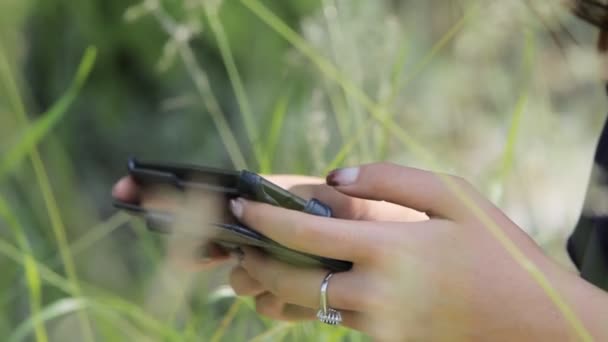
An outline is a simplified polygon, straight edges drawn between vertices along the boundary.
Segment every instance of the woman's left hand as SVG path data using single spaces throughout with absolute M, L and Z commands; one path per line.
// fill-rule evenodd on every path
M 329 306 L 341 311 L 344 325 L 367 333 L 379 339 L 414 339 L 433 340 L 466 338 L 501 340 L 515 340 L 519 338 L 542 340 L 560 339 L 572 332 L 560 312 L 545 293 L 488 229 L 489 223 L 502 231 L 537 269 L 541 270 L 557 289 L 568 295 L 573 288 L 589 290 L 588 286 L 550 261 L 530 238 L 498 209 L 460 178 L 389 164 L 369 164 L 361 167 L 337 170 L 328 177 L 328 183 L 341 193 L 355 197 L 386 201 L 427 213 L 430 219 L 418 222 L 396 222 L 360 221 L 319 217 L 241 199 L 233 201 L 232 210 L 241 221 L 287 247 L 313 254 L 351 261 L 355 264 L 350 271 L 334 274 L 329 283 L 328 292 Z M 287 320 L 315 319 L 320 299 L 319 288 L 328 270 L 299 268 L 271 259 L 255 249 L 246 248 L 238 271 L 230 281 L 238 294 L 256 296 L 257 311 L 274 319 Z

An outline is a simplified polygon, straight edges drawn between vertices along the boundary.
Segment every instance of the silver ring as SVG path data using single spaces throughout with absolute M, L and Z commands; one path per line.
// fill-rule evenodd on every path
M 342 321 L 342 317 L 340 311 L 333 309 L 328 306 L 327 294 L 327 290 L 329 282 L 329 279 L 333 276 L 333 272 L 329 272 L 322 281 L 320 291 L 320 308 L 317 313 L 318 320 L 326 324 L 333 325 L 339 325 Z

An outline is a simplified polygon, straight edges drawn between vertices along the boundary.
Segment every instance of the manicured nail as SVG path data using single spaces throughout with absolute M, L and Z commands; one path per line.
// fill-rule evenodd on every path
M 230 202 L 230 207 L 233 214 L 236 218 L 240 218 L 242 216 L 243 212 L 243 203 L 242 199 L 238 198 L 239 199 L 232 199 Z
M 341 186 L 353 184 L 357 180 L 359 173 L 359 167 L 353 167 L 349 168 L 344 168 L 335 170 L 329 173 L 326 179 L 326 183 L 331 186 Z

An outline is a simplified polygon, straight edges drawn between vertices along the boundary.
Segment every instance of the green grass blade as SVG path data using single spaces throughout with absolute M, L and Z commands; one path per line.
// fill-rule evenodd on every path
M 56 200 L 51 187 L 49 178 L 36 145 L 31 143 L 29 139 L 28 131 L 33 131 L 34 139 L 42 134 L 36 129 L 31 129 L 25 132 L 25 138 L 20 141 L 27 141 L 26 145 L 29 149 L 21 148 L 21 144 L 17 144 L 12 150 L 21 151 L 18 153 L 28 152 L 47 211 L 66 273 L 79 297 L 79 287 L 74 264 L 68 247 L 64 224 L 60 214 Z M 90 47 L 85 52 L 72 83 L 65 94 L 47 113 L 51 117 L 62 116 L 76 96 L 91 70 L 96 56 L 96 48 Z M 17 83 L 11 73 L 5 54 L 0 53 L 0 73 L 3 77 L 3 83 L 8 90 L 14 112 L 23 126 L 29 127 L 29 121 L 25 111 L 25 107 L 19 95 Z M 86 341 L 94 341 L 93 331 L 89 320 L 85 313 L 79 313 L 80 324 Z
M 405 67 L 407 60 L 409 56 L 410 47 L 407 43 L 407 39 L 403 39 L 399 49 L 397 60 L 393 64 L 391 71 L 391 77 L 390 81 L 392 90 L 398 89 L 399 82 L 402 78 L 402 76 L 405 71 Z M 435 52 L 436 55 L 441 49 L 439 47 Z M 445 46 L 445 44 L 442 44 L 441 47 Z
M 72 254 L 75 255 L 79 254 L 91 247 L 97 242 L 128 222 L 132 217 L 123 212 L 118 212 L 103 222 L 90 229 L 87 229 L 87 233 L 82 236 L 72 243 L 71 243 L 69 248 L 72 250 Z
M 351 60 L 348 67 L 341 64 L 336 65 L 337 68 L 342 67 L 341 73 L 351 75 L 351 80 L 356 80 L 360 83 L 362 78 L 361 70 L 365 69 L 362 64 L 359 52 L 352 44 L 346 44 L 338 50 L 338 42 L 345 41 L 344 37 L 348 35 L 344 31 L 340 18 L 340 14 L 339 7 L 335 0 L 323 0 L 322 3 L 324 8 L 330 7 L 335 9 L 334 15 L 329 15 L 329 11 L 323 10 L 324 18 L 327 26 L 329 39 L 333 57 L 337 61 L 341 61 L 347 58 Z M 364 127 L 365 113 L 360 104 L 350 96 L 345 96 L 344 92 L 337 93 L 344 98 L 349 117 L 349 120 L 352 124 L 355 130 L 359 130 Z M 359 149 L 359 154 L 363 160 L 368 160 L 372 158 L 372 144 L 370 140 L 361 140 L 357 142 Z M 337 119 L 342 113 L 336 113 Z M 353 82 L 358 86 L 357 82 Z
M 75 291 L 73 283 L 72 284 L 63 277 L 44 265 L 35 261 L 42 279 L 48 284 L 49 284 L 65 293 L 70 294 Z M 0 254 L 12 260 L 17 264 L 24 265 L 25 254 L 20 250 L 8 242 L 0 238 Z
M 267 341 L 273 341 L 280 340 L 280 337 L 288 333 L 290 329 L 294 328 L 295 323 L 289 322 L 282 322 L 275 325 L 270 329 L 256 336 L 249 341 L 254 342 Z
M 351 96 L 359 102 L 371 113 L 373 118 L 382 125 L 389 128 L 389 132 L 396 135 L 414 154 L 424 159 L 429 159 L 431 156 L 422 146 L 390 118 L 385 108 L 374 102 L 365 92 L 355 85 L 331 63 L 317 53 L 314 48 L 273 13 L 257 0 L 241 0 L 241 2 L 264 22 L 285 39 L 292 44 L 314 63 L 326 77 L 332 79 L 340 85 L 349 96 Z
M 219 17 L 219 12 L 220 2 L 204 1 L 203 3 L 209 22 L 211 28 L 216 38 L 221 55 L 240 109 L 246 133 L 252 146 L 254 155 L 257 163 L 259 165 L 262 155 L 259 142 L 259 131 L 248 99 L 230 47 L 229 41 Z
M 230 307 L 228 311 L 225 315 L 220 323 L 219 327 L 218 327 L 213 335 L 210 340 L 212 342 L 217 342 L 221 340 L 229 326 L 238 312 L 241 306 L 242 301 L 237 298 Z
M 348 100 L 343 91 L 338 87 L 334 87 L 330 80 L 324 79 L 323 84 L 326 93 L 329 99 L 337 124 L 337 126 L 343 141 L 347 139 L 348 133 L 350 131 L 351 121 L 348 115 L 349 115 Z M 339 40 L 343 37 L 334 37 L 337 33 L 335 21 L 338 20 L 334 17 L 329 15 L 328 11 L 323 10 L 324 18 L 329 31 L 330 47 L 333 56 L 335 60 L 340 60 L 339 53 L 335 40 Z M 327 7 L 326 2 L 322 6 Z M 335 3 L 331 5 L 335 7 Z
M 12 67 L 9 62 L 8 57 L 2 52 L 6 50 L 0 40 L 0 77 L 1 75 L 0 83 L 5 89 L 7 93 L 6 97 L 8 101 L 10 110 L 9 114 L 16 115 L 21 124 L 25 125 L 27 122 L 25 115 L 25 108 L 20 96 L 19 89 L 12 75 Z
M 119 328 L 118 332 L 122 334 L 114 335 L 123 338 L 127 337 L 132 341 L 138 341 L 142 340 L 143 334 L 137 330 L 114 309 L 102 304 L 96 302 L 88 298 L 77 298 L 69 297 L 60 299 L 51 304 L 46 306 L 38 315 L 31 317 L 23 322 L 15 329 L 8 342 L 20 342 L 26 340 L 31 331 L 35 321 L 47 322 L 60 317 L 86 310 L 92 310 L 99 316 L 111 321 L 115 328 Z
M 32 317 L 36 317 L 40 313 L 42 302 L 42 285 L 40 279 L 40 275 L 35 261 L 32 256 L 33 252 L 30 244 L 22 228 L 17 219 L 13 214 L 4 198 L 0 196 L 0 216 L 5 220 L 15 236 L 18 245 L 23 252 L 23 266 L 25 270 L 25 274 L 30 300 L 30 309 Z M 44 342 L 48 341 L 48 335 L 43 322 L 39 320 L 33 320 L 32 325 L 35 331 L 36 339 L 39 342 Z
M 324 168 L 323 174 L 326 174 L 335 169 L 339 167 L 344 166 L 343 164 L 347 159 L 350 153 L 355 147 L 358 141 L 367 135 L 367 127 L 373 123 L 373 119 L 369 118 L 359 129 L 355 134 L 351 135 L 348 141 L 344 143 L 342 147 L 335 157 L 330 161 L 325 169 Z
M 527 32 L 525 42 L 522 59 L 523 66 L 521 72 L 522 85 L 521 88 L 521 93 L 518 98 L 514 109 L 510 116 L 511 120 L 504 149 L 500 168 L 498 178 L 499 185 L 501 190 L 496 201 L 501 201 L 505 183 L 510 171 L 513 167 L 515 160 L 515 152 L 518 134 L 520 129 L 522 118 L 528 102 L 529 85 L 531 72 L 534 66 L 534 53 L 535 46 L 532 33 Z
M 189 39 L 183 39 L 184 35 L 179 26 L 167 12 L 160 5 L 151 12 L 169 36 L 176 41 L 177 51 L 185 67 L 192 78 L 194 85 L 200 96 L 205 107 L 216 127 L 219 135 L 229 156 L 234 167 L 240 169 L 247 169 L 247 162 L 240 149 L 236 137 L 232 131 L 216 97 L 212 89 L 208 76 L 198 62 L 192 49 L 189 44 Z
M 66 299 L 61 299 L 45 307 L 45 309 L 37 313 L 28 319 L 22 322 L 15 330 L 7 342 L 20 342 L 25 340 L 28 336 L 33 326 L 39 322 L 44 322 L 78 311 L 83 310 L 88 306 L 85 300 L 77 298 L 64 298 Z
M 457 33 L 461 31 L 471 19 L 475 17 L 478 12 L 479 7 L 482 2 L 478 2 L 467 9 L 464 15 L 458 20 L 456 24 L 452 26 L 420 61 L 414 66 L 413 70 L 405 80 L 401 81 L 397 79 L 393 86 L 390 94 L 385 101 L 385 105 L 390 106 L 397 97 L 400 91 L 405 87 L 423 70 L 424 70 L 440 51 L 455 37 Z
M 167 338 L 170 341 L 180 341 L 180 336 L 179 332 L 162 322 L 148 314 L 145 309 L 110 293 L 84 284 L 91 295 L 90 301 L 92 306 L 102 305 L 111 310 L 119 312 L 132 319 L 140 325 L 146 332 Z M 32 258 L 33 262 L 37 265 L 41 278 L 48 284 L 75 298 L 79 298 L 80 289 L 74 283 Z M 24 265 L 26 254 L 21 251 L 2 239 L 0 239 L 0 254 L 10 259 L 19 264 Z
M 33 168 L 37 178 L 43 200 L 45 204 L 50 221 L 51 226 L 62 260 L 67 277 L 75 285 L 76 293 L 75 297 L 81 297 L 80 288 L 78 284 L 78 278 L 75 265 L 69 248 L 65 225 L 45 167 L 38 149 L 34 146 L 31 151 L 31 159 Z M 96 48 L 89 48 L 85 53 L 77 72 L 73 84 L 77 84 L 80 80 L 84 81 L 91 69 L 96 56 Z M 95 341 L 92 325 L 85 311 L 79 311 L 78 315 L 80 320 L 84 341 Z M 81 88 L 77 86 L 70 86 L 68 93 L 64 96 L 67 100 L 60 100 L 57 109 L 67 110 L 67 104 L 71 103 L 70 97 L 76 96 L 75 91 Z
M 273 13 L 257 0 L 241 0 L 242 3 L 255 14 L 265 23 L 273 29 L 286 40 L 292 44 L 314 63 L 325 75 L 339 83 L 349 95 L 353 97 L 363 104 L 366 108 L 375 107 L 376 105 L 360 88 L 356 86 L 350 81 L 330 62 L 316 52 L 314 48 L 292 29 Z
M 85 234 L 74 241 L 68 247 L 71 251 L 72 256 L 76 256 L 86 250 L 118 228 L 130 221 L 132 217 L 127 214 L 119 211 L 108 219 L 89 229 L 87 229 Z M 49 260 L 46 264 L 52 267 L 56 267 L 61 261 L 61 255 L 59 254 Z
M 329 80 L 324 80 L 324 89 L 328 97 L 331 108 L 335 118 L 340 137 L 343 141 L 347 140 L 350 136 L 350 121 L 348 116 L 348 112 L 346 102 L 344 98 L 343 93 L 340 88 L 334 88 Z
M 24 128 L 24 134 L 3 156 L 0 160 L 0 181 L 8 174 L 14 170 L 29 154 L 34 147 L 56 126 L 67 112 L 69 107 L 73 103 L 86 80 L 93 67 L 96 55 L 96 48 L 89 48 L 86 51 L 75 76 L 70 86 L 64 95 L 46 112 L 38 120 Z M 6 58 L 0 58 L 0 69 L 5 69 L 8 65 Z M 2 70 L 2 73 L 9 72 L 8 70 Z
M 402 74 L 404 73 L 409 51 L 409 45 L 407 44 L 407 40 L 403 39 L 399 49 L 398 56 L 396 60 L 393 64 L 391 71 L 390 80 L 390 88 L 391 93 L 395 91 L 398 87 L 399 82 L 402 78 Z M 378 146 L 379 159 L 384 160 L 387 158 L 389 150 L 389 138 L 390 136 L 386 128 L 381 128 L 381 132 L 384 134 L 380 134 Z M 390 113 L 390 117 L 393 117 L 394 113 Z M 389 107 L 389 104 L 385 104 L 385 106 Z
M 260 173 L 271 173 L 273 168 L 273 163 L 276 151 L 278 146 L 285 116 L 287 112 L 289 100 L 289 91 L 288 93 L 279 98 L 275 105 L 272 113 L 270 127 L 267 140 L 265 146 L 263 157 L 260 164 Z

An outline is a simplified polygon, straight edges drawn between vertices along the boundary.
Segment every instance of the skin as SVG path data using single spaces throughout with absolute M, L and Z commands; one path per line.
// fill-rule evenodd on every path
M 497 208 L 462 179 L 386 163 L 379 163 L 333 172 L 328 179 L 332 185 L 301 185 L 317 179 L 279 176 L 271 180 L 306 197 L 317 197 L 336 209 L 336 218 L 323 218 L 240 199 L 230 205 L 240 221 L 288 247 L 323 256 L 354 261 L 353 270 L 333 275 L 328 288 L 329 305 L 341 311 L 345 326 L 362 331 L 379 340 L 574 340 L 578 337 L 556 306 L 526 271 L 503 248 L 486 227 L 445 182 L 446 178 L 499 226 L 533 265 L 540 270 L 581 321 L 589 333 L 598 340 L 608 340 L 608 295 L 551 261 L 530 238 Z M 297 268 L 267 257 L 258 250 L 244 247 L 240 263 L 232 271 L 230 283 L 238 295 L 255 297 L 257 312 L 277 320 L 314 320 L 319 304 L 319 287 L 328 270 Z M 113 195 L 124 200 L 142 199 L 133 182 L 126 178 L 116 185 Z

